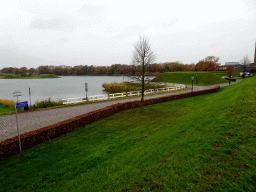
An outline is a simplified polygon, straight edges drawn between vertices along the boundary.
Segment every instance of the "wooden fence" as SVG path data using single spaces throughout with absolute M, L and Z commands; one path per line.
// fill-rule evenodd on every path
M 98 101 L 114 99 L 119 98 L 128 97 L 137 96 L 141 95 L 141 91 L 130 91 L 132 92 L 115 93 L 111 94 L 107 94 L 90 96 L 89 95 L 87 99 L 84 97 L 76 97 L 72 98 L 62 99 L 64 105 L 65 104 L 72 104 L 86 102 L 87 100 L 90 101 Z M 187 86 L 183 85 L 175 85 L 177 86 L 165 87 L 166 88 L 151 89 L 145 90 L 144 93 L 146 95 L 163 92 L 173 91 L 185 88 Z

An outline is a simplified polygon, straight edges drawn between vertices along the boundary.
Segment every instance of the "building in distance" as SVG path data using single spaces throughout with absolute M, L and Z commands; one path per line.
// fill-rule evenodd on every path
M 223 65 L 219 66 L 218 71 L 226 71 L 227 69 L 227 67 L 231 67 L 232 69 L 236 71 L 240 71 L 241 69 L 241 64 L 238 62 L 225 62 L 225 65 Z
M 239 65 L 241 63 L 237 62 L 225 62 L 225 65 Z

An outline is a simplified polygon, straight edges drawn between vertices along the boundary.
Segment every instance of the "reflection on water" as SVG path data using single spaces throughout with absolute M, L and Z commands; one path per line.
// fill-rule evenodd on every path
M 85 83 L 88 83 L 88 96 L 93 95 L 100 95 L 106 92 L 103 90 L 102 83 L 121 82 L 128 79 L 128 77 L 118 76 L 61 76 L 60 78 L 46 79 L 0 79 L 0 99 L 17 100 L 13 96 L 13 91 L 20 91 L 22 96 L 19 97 L 19 101 L 29 101 L 29 87 L 31 91 L 31 104 L 33 104 L 37 101 L 42 101 L 40 100 L 46 99 L 50 97 L 54 100 L 76 97 L 82 97 L 86 95 L 85 88 Z

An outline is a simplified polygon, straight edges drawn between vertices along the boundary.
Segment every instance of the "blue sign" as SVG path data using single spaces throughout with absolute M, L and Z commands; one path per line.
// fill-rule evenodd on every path
M 232 74 L 231 77 L 232 78 L 233 78 Z
M 27 101 L 23 101 L 25 102 L 16 103 L 16 109 L 21 108 L 28 107 L 28 102 Z

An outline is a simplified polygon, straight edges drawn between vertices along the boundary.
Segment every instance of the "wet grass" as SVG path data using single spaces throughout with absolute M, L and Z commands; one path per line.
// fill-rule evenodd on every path
M 15 156 L 0 162 L 0 191 L 256 191 L 256 146 L 255 142 L 256 136 L 256 78 L 252 77 L 228 87 L 222 88 L 216 93 L 178 100 L 145 107 L 144 113 L 139 109 L 135 109 L 124 111 L 89 125 L 76 131 L 26 151 L 21 155 Z

